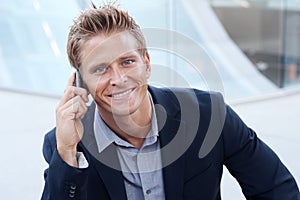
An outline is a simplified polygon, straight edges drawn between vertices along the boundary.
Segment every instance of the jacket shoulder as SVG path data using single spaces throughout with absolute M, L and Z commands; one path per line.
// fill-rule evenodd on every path
M 220 92 L 208 91 L 201 90 L 193 88 L 177 88 L 167 87 L 159 88 L 151 86 L 149 86 L 149 90 L 152 95 L 157 102 L 168 105 L 170 102 L 170 100 L 180 101 L 181 100 L 191 100 L 198 104 L 200 107 L 201 105 L 205 106 L 209 105 L 213 103 L 217 103 L 223 106 L 225 104 L 223 96 Z

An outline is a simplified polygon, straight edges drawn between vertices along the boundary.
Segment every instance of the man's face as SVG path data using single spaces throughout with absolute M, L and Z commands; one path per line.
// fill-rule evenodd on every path
M 81 75 L 87 86 L 97 105 L 101 114 L 110 113 L 122 116 L 131 114 L 139 110 L 142 111 L 144 106 L 146 106 L 147 88 L 147 80 L 150 75 L 150 60 L 148 53 L 143 57 L 138 49 L 137 41 L 132 35 L 127 32 L 119 33 L 107 36 L 103 34 L 96 35 L 83 44 L 81 55 L 82 64 L 80 68 Z

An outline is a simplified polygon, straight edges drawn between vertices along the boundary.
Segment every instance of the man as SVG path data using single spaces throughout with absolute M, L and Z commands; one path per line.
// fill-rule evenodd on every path
M 43 149 L 44 156 L 50 167 L 45 170 L 45 185 L 42 199 L 112 199 L 116 200 L 125 199 L 135 200 L 146 199 L 200 199 L 211 200 L 220 199 L 220 183 L 224 164 L 240 184 L 246 199 L 298 200 L 299 191 L 293 177 L 270 148 L 257 138 L 256 134 L 243 123 L 230 107 L 225 105 L 221 95 L 192 89 L 178 89 L 156 88 L 147 84 L 151 69 L 149 56 L 143 35 L 138 25 L 126 12 L 109 4 L 99 8 L 93 7 L 81 13 L 70 30 L 67 47 L 70 64 L 77 69 L 86 88 L 74 87 L 75 75 L 71 76 L 63 96 L 56 109 L 56 128 L 46 134 Z M 86 106 L 89 92 L 94 100 L 90 106 Z

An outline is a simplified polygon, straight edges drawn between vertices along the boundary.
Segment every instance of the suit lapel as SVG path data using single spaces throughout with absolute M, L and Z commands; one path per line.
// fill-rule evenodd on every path
M 161 153 L 163 170 L 163 174 L 165 194 L 166 200 L 178 200 L 183 198 L 184 173 L 184 156 L 180 156 L 185 152 L 184 141 L 185 125 L 183 121 L 178 120 L 171 116 L 165 113 L 164 109 L 161 109 L 161 107 L 157 107 L 156 110 L 158 125 L 160 131 L 159 133 L 159 137 L 161 148 Z M 160 122 L 165 122 L 164 124 Z
M 98 173 L 102 179 L 111 198 L 113 200 L 127 199 L 124 183 L 122 172 L 120 168 L 120 166 L 117 154 L 116 148 L 113 144 L 109 146 L 98 156 L 96 161 L 94 162 Z
M 94 126 L 93 128 L 95 109 L 95 104 L 92 104 L 89 108 L 88 112 L 83 120 L 84 128 L 84 134 L 82 139 L 80 143 L 81 146 L 88 151 L 88 153 L 92 155 L 88 160 L 89 163 L 94 163 L 97 172 L 101 178 L 112 200 L 127 199 L 126 194 L 123 177 L 120 166 L 116 149 L 114 145 L 112 144 L 99 154 L 97 145 L 94 133 Z

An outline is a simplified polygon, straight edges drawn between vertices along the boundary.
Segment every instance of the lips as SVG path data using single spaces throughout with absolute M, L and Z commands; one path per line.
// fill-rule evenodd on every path
M 119 99 L 124 97 L 131 93 L 134 89 L 130 89 L 119 93 L 115 93 L 110 95 L 109 96 L 115 99 Z

